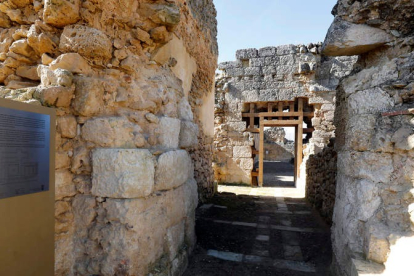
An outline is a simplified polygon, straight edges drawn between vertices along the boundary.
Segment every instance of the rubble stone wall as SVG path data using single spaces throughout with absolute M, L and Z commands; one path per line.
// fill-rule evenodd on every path
M 0 2 L 0 98 L 55 108 L 57 115 L 56 156 L 55 253 L 55 275 L 181 275 L 185 268 L 188 256 L 195 243 L 195 209 L 198 203 L 197 185 L 201 198 L 209 195 L 213 189 L 211 162 L 211 122 L 197 113 L 198 109 L 213 111 L 213 103 L 202 99 L 212 97 L 217 56 L 215 8 L 211 0 L 197 1 L 178 0 L 174 1 L 131 0 L 109 1 L 52 0 L 36 1 L 7 0 Z
M 222 72 L 216 78 L 215 130 L 214 149 L 215 155 L 214 160 L 215 180 L 220 183 L 242 183 L 251 184 L 251 171 L 253 167 L 253 163 L 251 147 L 254 143 L 253 134 L 245 132 L 246 124 L 242 119 L 242 111 L 246 112 L 247 102 L 265 103 L 269 101 L 292 101 L 299 97 L 305 97 L 309 99 L 309 103 L 314 106 L 315 114 L 308 126 L 315 129 L 312 137 L 304 149 L 304 159 L 301 180 L 304 181 L 305 175 L 306 159 L 312 154 L 318 154 L 328 143 L 330 138 L 335 136 L 335 128 L 333 124 L 335 105 L 335 91 L 340 79 L 351 71 L 355 58 L 351 57 L 325 58 L 320 55 L 321 44 L 311 44 L 307 45 L 287 45 L 257 49 L 246 49 L 237 51 L 236 56 L 237 60 L 232 62 L 225 62 L 218 65 Z
M 363 274 L 404 275 L 410 272 L 414 243 L 414 116 L 410 111 L 414 106 L 414 30 L 413 19 L 414 3 L 410 1 L 394 1 L 390 0 L 370 1 L 350 1 L 340 0 L 334 10 L 335 20 L 328 32 L 323 48 L 323 53 L 330 55 L 361 55 L 352 74 L 341 81 L 338 89 L 335 122 L 337 129 L 336 149 L 338 153 L 338 164 L 337 187 L 332 233 L 335 264 L 332 269 L 339 275 L 359 275 Z
M 310 156 L 307 162 L 306 173 L 307 176 L 306 181 L 306 198 L 321 215 L 327 223 L 331 224 L 335 202 L 336 188 L 337 160 L 337 154 L 334 147 L 334 143 L 335 139 L 333 138 L 327 146 L 322 151 L 317 154 Z

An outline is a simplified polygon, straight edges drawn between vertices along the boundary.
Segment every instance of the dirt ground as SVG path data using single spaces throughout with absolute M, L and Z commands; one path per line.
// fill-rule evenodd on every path
M 282 196 L 278 197 L 267 187 L 267 195 L 250 195 L 261 188 L 252 189 L 249 195 L 224 192 L 218 194 L 207 203 L 197 209 L 196 228 L 198 243 L 189 263 L 185 276 L 223 276 L 227 275 L 242 276 L 254 275 L 319 276 L 327 275 L 328 268 L 331 261 L 331 249 L 329 228 L 303 199 L 286 197 Z M 231 187 L 231 191 L 237 191 L 237 187 Z

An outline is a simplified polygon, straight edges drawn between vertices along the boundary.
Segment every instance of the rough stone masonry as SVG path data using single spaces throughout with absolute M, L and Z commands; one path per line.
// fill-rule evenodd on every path
M 211 0 L 186 1 L 140 0 L 47 0 L 43 1 L 6 0 L 0 2 L 0 97 L 7 99 L 55 108 L 57 114 L 56 157 L 55 252 L 55 275 L 181 275 L 186 266 L 187 258 L 195 243 L 194 214 L 199 193 L 201 199 L 212 194 L 213 184 L 211 164 L 213 131 L 214 79 L 217 57 L 215 8 Z
M 412 275 L 412 257 L 414 245 L 414 121 L 412 109 L 414 108 L 414 2 L 401 0 L 357 1 L 339 0 L 333 11 L 335 19 L 328 31 L 321 53 L 330 56 L 359 55 L 359 59 L 350 75 L 341 80 L 337 93 L 335 118 L 338 167 L 336 199 L 333 220 L 332 236 L 335 261 L 333 265 L 334 272 L 340 275 Z

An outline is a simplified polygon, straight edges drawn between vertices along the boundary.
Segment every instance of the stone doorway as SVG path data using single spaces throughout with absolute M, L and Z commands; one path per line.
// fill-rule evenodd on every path
M 312 136 L 313 129 L 311 126 L 311 120 L 314 116 L 314 108 L 309 103 L 308 99 L 300 97 L 292 101 L 257 102 L 246 103 L 247 111 L 242 113 L 243 121 L 247 121 L 247 126 L 246 131 L 252 133 L 258 134 L 258 139 L 256 139 L 252 150 L 253 158 L 258 160 L 253 169 L 251 175 L 253 184 L 263 188 L 264 181 L 264 157 L 265 153 L 264 144 L 264 132 L 266 127 L 295 127 L 294 176 L 294 182 L 300 175 L 300 167 L 303 157 L 303 136 L 306 135 L 305 142 L 309 140 Z

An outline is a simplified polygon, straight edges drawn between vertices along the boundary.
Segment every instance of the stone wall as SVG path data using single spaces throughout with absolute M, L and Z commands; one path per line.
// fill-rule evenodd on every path
M 337 159 L 337 154 L 334 148 L 334 143 L 335 139 L 333 138 L 327 146 L 320 152 L 318 154 L 310 155 L 306 165 L 306 173 L 307 177 L 306 182 L 306 198 L 328 223 L 331 224 L 334 209 L 336 190 Z
M 330 55 L 361 55 L 352 74 L 341 81 L 338 89 L 335 122 L 337 128 L 338 174 L 332 238 L 335 261 L 333 268 L 338 275 L 365 275 L 369 274 L 394 275 L 406 275 L 412 270 L 411 266 L 414 243 L 414 161 L 414 122 L 412 111 L 414 104 L 414 31 L 413 19 L 414 3 L 410 1 L 393 1 L 389 0 L 371 1 L 350 1 L 340 0 L 334 10 L 335 20 L 328 32 L 323 48 L 323 53 Z
M 237 51 L 236 56 L 237 60 L 233 62 L 225 62 L 218 65 L 222 72 L 216 78 L 215 133 L 214 145 L 215 155 L 214 161 L 215 179 L 220 183 L 244 183 L 251 184 L 251 172 L 253 164 L 251 147 L 254 139 L 251 133 L 245 132 L 246 124 L 242 119 L 242 113 L 245 109 L 248 102 L 264 103 L 270 101 L 292 101 L 299 97 L 305 97 L 309 99 L 309 104 L 313 105 L 316 114 L 312 120 L 306 123 L 315 129 L 304 151 L 305 162 L 309 155 L 319 153 L 328 143 L 330 138 L 335 136 L 333 123 L 335 104 L 335 90 L 341 78 L 349 73 L 356 59 L 352 57 L 327 58 L 320 55 L 321 44 L 312 44 L 306 45 L 287 45 L 257 49 L 246 49 Z M 303 185 L 305 177 L 305 169 L 303 168 L 299 184 Z
M 212 97 L 217 54 L 215 9 L 211 0 L 199 1 L 154 1 L 150 0 L 92 1 L 68 0 L 24 1 L 9 0 L 0 2 L 0 97 L 8 99 L 55 108 L 57 116 L 56 157 L 56 197 L 55 212 L 56 252 L 55 275 L 180 275 L 185 268 L 188 255 L 195 244 L 194 211 L 197 205 L 197 184 L 202 198 L 209 195 L 213 189 L 211 162 L 211 143 L 208 139 L 212 122 L 198 114 L 197 109 L 213 110 L 213 105 L 202 99 Z

